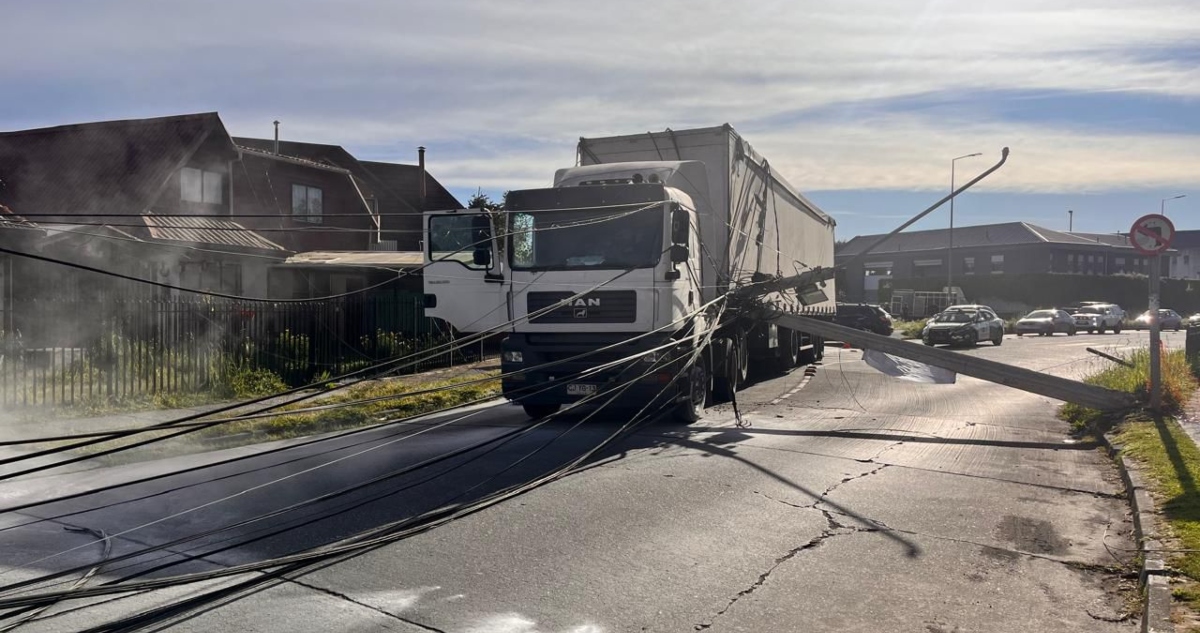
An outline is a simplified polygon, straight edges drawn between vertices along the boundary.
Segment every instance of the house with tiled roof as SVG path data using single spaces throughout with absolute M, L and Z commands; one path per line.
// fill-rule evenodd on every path
M 416 164 L 406 164 L 359 160 L 341 146 L 327 144 L 242 137 L 235 137 L 233 142 L 242 148 L 300 158 L 316 163 L 346 170 L 351 175 L 366 201 L 378 216 L 381 228 L 381 241 L 389 246 L 383 250 L 420 251 L 423 210 L 461 209 L 464 205 L 457 199 L 426 169 L 424 148 L 419 148 Z
M 967 276 L 1040 273 L 1055 273 L 1093 275 L 1144 274 L 1149 272 L 1150 260 L 1133 249 L 1126 235 L 1064 232 L 1023 222 L 1007 223 L 904 232 L 890 238 L 874 249 L 868 251 L 883 235 L 856 236 L 836 249 L 836 263 L 846 266 L 839 279 L 838 293 L 850 301 L 875 301 L 881 281 L 891 279 L 944 279 L 951 283 Z M 1167 258 L 1163 258 L 1161 271 L 1167 275 Z
M 416 251 L 419 242 L 420 212 L 394 193 L 345 150 L 336 146 L 284 142 L 278 148 L 270 141 L 231 138 L 216 112 L 141 119 L 95 122 L 0 133 L 0 203 L 6 211 L 0 219 L 0 244 L 187 288 L 256 297 L 284 298 L 333 294 L 368 286 L 372 272 L 321 273 L 316 281 L 297 277 L 295 267 L 283 265 L 292 254 L 307 252 L 395 250 L 398 242 L 385 234 L 381 210 L 395 211 L 416 229 L 408 234 Z M 52 293 L 67 296 L 115 291 L 162 293 L 147 286 L 9 256 L 0 258 L 0 282 L 9 301 Z
M 0 241 L 10 248 L 174 285 L 235 294 L 266 296 L 268 267 L 285 259 L 292 250 L 230 217 L 236 203 L 229 178 L 241 157 L 216 112 L 154 118 L 83 123 L 0 133 L 0 203 L 27 223 L 0 225 Z M 24 300 L 52 297 L 92 297 L 111 292 L 161 294 L 163 289 L 7 254 L 0 261 L 5 300 L 15 304 Z

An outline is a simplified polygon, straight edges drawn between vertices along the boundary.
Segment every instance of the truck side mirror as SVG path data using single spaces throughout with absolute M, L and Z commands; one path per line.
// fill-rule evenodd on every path
M 671 220 L 671 242 L 674 244 L 681 244 L 686 245 L 689 241 L 689 235 L 690 221 L 689 214 L 684 210 L 680 208 L 676 208 L 672 213 Z
M 690 254 L 688 246 L 683 244 L 673 244 L 670 249 L 670 261 L 677 264 L 687 262 L 690 256 Z

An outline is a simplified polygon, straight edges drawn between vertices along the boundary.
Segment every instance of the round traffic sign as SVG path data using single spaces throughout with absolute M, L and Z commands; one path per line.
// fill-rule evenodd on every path
M 1133 246 L 1138 252 L 1147 255 L 1158 255 L 1165 251 L 1169 248 L 1175 233 L 1175 228 L 1172 222 L 1165 216 L 1158 214 L 1150 214 L 1138 219 L 1133 225 L 1130 231 L 1130 239 Z

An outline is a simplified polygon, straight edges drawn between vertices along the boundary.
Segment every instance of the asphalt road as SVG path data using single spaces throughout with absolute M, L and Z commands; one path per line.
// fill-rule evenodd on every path
M 963 377 L 954 385 L 920 385 L 888 378 L 863 365 L 859 351 L 832 347 L 817 370 L 763 380 L 738 395 L 745 428 L 739 428 L 729 405 L 713 408 L 693 427 L 652 424 L 593 458 L 582 471 L 423 534 L 202 605 L 190 618 L 170 623 L 179 631 L 419 631 L 523 633 L 658 631 L 1134 631 L 1137 623 L 1122 617 L 1130 596 L 1131 529 L 1116 470 L 1094 446 L 1071 440 L 1050 399 Z M 445 416 L 262 454 L 278 444 L 1 483 L 2 507 L 246 455 L 246 460 L 0 516 L 0 585 L 8 586 L 52 571 L 68 585 L 101 559 L 101 546 L 93 536 L 63 529 L 66 524 L 104 531 L 113 546 L 107 562 L 89 586 L 132 575 L 147 578 L 211 570 L 317 547 L 451 502 L 476 499 L 511 484 L 534 480 L 583 455 L 620 426 L 622 416 L 606 411 L 581 424 L 579 415 L 516 435 L 527 423 L 516 406 L 477 407 L 467 419 Z M 1147 341 L 1144 332 L 1118 335 L 1016 339 L 963 352 L 1065 376 L 1079 376 L 1103 366 L 1085 347 L 1113 350 Z M 115 599 L 99 598 L 57 605 L 21 631 L 76 631 L 262 576 L 252 573 Z M 221 528 L 346 488 L 352 492 L 227 530 Z M 366 485 L 368 481 L 458 450 L 442 461 Z M 1181 335 L 1168 334 L 1168 345 L 1182 345 Z

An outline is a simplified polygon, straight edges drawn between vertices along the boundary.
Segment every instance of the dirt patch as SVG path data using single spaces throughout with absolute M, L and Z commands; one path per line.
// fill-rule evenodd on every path
M 998 538 L 1010 542 L 1019 550 L 1036 554 L 1057 555 L 1065 554 L 1068 550 L 1070 543 L 1061 537 L 1055 528 L 1049 521 L 1011 515 L 1005 515 L 997 526 L 996 531 Z

